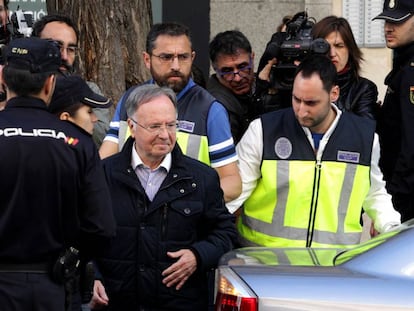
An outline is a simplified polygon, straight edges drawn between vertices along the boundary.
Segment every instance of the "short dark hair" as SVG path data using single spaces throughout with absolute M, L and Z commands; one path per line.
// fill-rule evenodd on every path
M 218 54 L 233 55 L 237 53 L 237 50 L 242 49 L 248 53 L 252 53 L 252 48 L 250 43 L 246 36 L 241 32 L 237 30 L 231 30 L 218 33 L 209 44 L 209 54 L 211 62 L 215 64 Z
M 46 15 L 36 21 L 33 26 L 32 32 L 32 36 L 36 37 L 40 37 L 42 32 L 47 24 L 53 22 L 60 22 L 66 24 L 73 29 L 76 35 L 76 38 L 78 42 L 79 40 L 79 31 L 76 24 L 75 24 L 71 18 L 65 15 L 57 14 L 53 14 L 49 15 Z
M 78 102 L 69 106 L 64 107 L 64 108 L 54 112 L 51 112 L 55 115 L 59 117 L 62 113 L 67 112 L 71 117 L 75 117 L 77 112 L 84 104 L 80 102 Z
M 54 73 L 49 72 L 33 73 L 26 70 L 16 69 L 6 65 L 3 69 L 3 77 L 4 81 L 8 88 L 19 96 L 26 96 L 38 94 L 42 89 L 44 85 L 47 78 Z
M 295 74 L 295 78 L 300 74 L 305 78 L 310 78 L 314 73 L 318 74 L 323 84 L 323 88 L 329 93 L 334 85 L 336 84 L 337 77 L 337 73 L 335 65 L 332 62 L 327 56 L 318 54 L 314 54 L 306 57 L 298 66 Z
M 330 33 L 334 32 L 338 32 L 341 36 L 345 44 L 349 51 L 349 58 L 348 63 L 350 66 L 355 78 L 359 78 L 360 66 L 363 60 L 362 53 L 358 46 L 356 42 L 350 25 L 346 19 L 342 17 L 332 15 L 324 18 L 318 22 L 314 25 L 311 31 L 313 38 L 326 38 Z
M 182 24 L 173 22 L 168 22 L 166 23 L 162 23 L 154 24 L 151 28 L 147 36 L 146 41 L 146 53 L 150 53 L 154 50 L 155 46 L 155 42 L 157 38 L 161 35 L 166 35 L 175 37 L 184 35 L 188 37 L 191 46 L 191 35 L 190 31 L 188 27 Z

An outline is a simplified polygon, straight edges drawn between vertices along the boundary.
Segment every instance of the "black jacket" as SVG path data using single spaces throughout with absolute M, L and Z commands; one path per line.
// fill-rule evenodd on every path
M 5 110 L 0 112 L 0 169 L 2 177 L 0 181 L 0 263 L 26 263 L 51 262 L 57 259 L 59 253 L 71 245 L 81 250 L 82 255 L 92 256 L 104 247 L 104 242 L 115 233 L 115 224 L 112 214 L 109 192 L 97 150 L 89 134 L 69 122 L 62 121 L 47 111 L 45 103 L 39 99 L 27 97 L 16 97 L 8 101 Z
M 226 109 L 228 114 L 234 143 L 237 144 L 246 130 L 251 120 L 258 116 L 254 103 L 251 96 L 247 94 L 242 96 L 237 96 L 219 82 L 216 75 L 214 74 L 210 76 L 207 85 L 207 89 Z
M 345 73 L 338 75 L 338 84 L 340 88 L 340 96 L 336 103 L 336 104 L 340 110 L 351 112 L 357 115 L 371 119 L 376 120 L 378 111 L 378 106 L 377 102 L 378 98 L 378 93 L 377 86 L 372 81 L 362 77 L 356 78 L 352 76 L 352 71 L 350 70 Z
M 222 191 L 220 188 L 218 176 L 213 169 L 184 155 L 176 144 L 172 153 L 172 166 L 154 199 L 150 202 L 131 165 L 131 151 L 133 147 L 133 139 L 129 138 L 120 153 L 104 160 L 104 168 L 111 191 L 115 216 L 117 223 L 117 234 L 103 256 L 97 260 L 97 267 L 102 275 L 105 288 L 109 295 L 111 310 L 180 310 L 205 310 L 207 302 L 207 288 L 206 273 L 217 265 L 220 256 L 231 249 L 236 234 L 233 217 L 227 210 L 224 204 Z M 167 256 L 167 251 L 176 251 L 185 248 L 191 249 L 198 259 L 197 269 L 180 291 L 162 284 L 162 272 L 175 261 Z
M 387 190 L 392 194 L 400 193 L 405 194 L 414 194 L 414 43 L 394 50 L 393 70 L 386 76 L 385 83 L 388 86 L 385 98 L 379 114 L 377 125 L 377 130 L 379 135 L 381 150 L 380 166 L 383 172 L 385 181 L 387 182 Z

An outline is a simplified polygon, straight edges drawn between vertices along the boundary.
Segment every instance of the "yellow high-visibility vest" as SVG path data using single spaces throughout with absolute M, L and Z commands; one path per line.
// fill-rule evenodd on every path
M 277 247 L 347 247 L 359 243 L 362 230 L 360 220 L 363 204 L 370 188 L 370 166 L 375 124 L 347 113 L 342 114 L 323 151 L 321 160 L 317 160 L 313 150 L 302 128 L 297 121 L 291 108 L 261 116 L 263 129 L 263 156 L 261 168 L 261 176 L 254 191 L 245 202 L 237 226 L 243 245 Z

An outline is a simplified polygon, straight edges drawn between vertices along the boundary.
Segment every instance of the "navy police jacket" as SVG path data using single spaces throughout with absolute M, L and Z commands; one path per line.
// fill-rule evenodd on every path
M 0 186 L 0 263 L 43 263 L 56 260 L 59 254 L 67 247 L 73 246 L 81 250 L 81 254 L 92 257 L 105 245 L 105 241 L 115 233 L 115 223 L 112 215 L 109 192 L 97 150 L 89 134 L 71 123 L 62 121 L 47 111 L 45 103 L 40 99 L 28 97 L 15 97 L 8 101 L 5 110 L 0 112 L 0 169 L 1 173 Z
M 393 67 L 392 71 L 386 77 L 385 82 L 387 89 L 383 104 L 380 110 L 377 125 L 381 150 L 380 167 L 383 172 L 384 178 L 387 184 L 387 189 L 392 195 L 399 194 L 408 194 L 413 195 L 414 191 L 414 86 L 414 42 L 394 50 Z

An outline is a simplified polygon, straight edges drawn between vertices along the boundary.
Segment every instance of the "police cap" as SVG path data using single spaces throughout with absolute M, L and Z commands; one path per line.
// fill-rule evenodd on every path
M 414 0 L 384 0 L 383 12 L 374 18 L 372 20 L 378 19 L 382 19 L 388 22 L 393 23 L 402 23 L 411 17 L 414 13 Z
M 50 112 L 54 113 L 63 111 L 67 108 L 77 103 L 81 103 L 94 108 L 106 108 L 110 107 L 113 103 L 109 99 L 98 94 L 92 91 L 85 81 L 81 77 L 77 76 L 60 76 L 56 81 L 55 89 L 53 94 L 52 99 L 48 108 Z
M 61 63 L 61 58 L 60 49 L 56 41 L 42 39 L 35 37 L 31 37 L 29 38 L 20 38 L 12 40 L 6 48 L 5 57 L 5 65 L 17 69 L 30 71 L 31 73 L 52 72 L 57 72 Z

